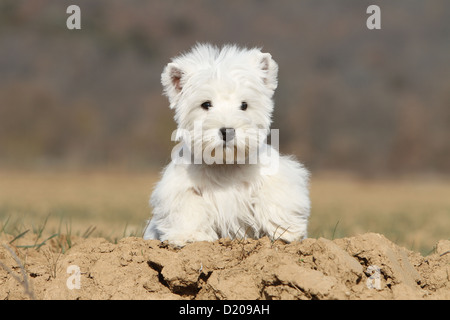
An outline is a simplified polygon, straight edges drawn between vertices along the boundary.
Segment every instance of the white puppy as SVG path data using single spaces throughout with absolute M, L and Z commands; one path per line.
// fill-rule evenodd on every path
M 153 215 L 145 230 L 144 239 L 158 239 L 179 246 L 195 241 L 212 241 L 222 237 L 238 238 L 267 236 L 272 240 L 280 239 L 289 242 L 306 238 L 310 204 L 308 189 L 308 171 L 291 157 L 281 156 L 273 145 L 274 136 L 278 131 L 272 131 L 272 146 L 267 145 L 265 139 L 269 133 L 273 106 L 272 98 L 277 85 L 278 66 L 269 53 L 263 53 L 258 49 L 242 49 L 231 45 L 220 48 L 200 43 L 189 52 L 175 58 L 167 65 L 162 74 L 162 83 L 179 128 L 175 136 L 180 142 L 172 153 L 172 161 L 166 168 L 150 199 Z

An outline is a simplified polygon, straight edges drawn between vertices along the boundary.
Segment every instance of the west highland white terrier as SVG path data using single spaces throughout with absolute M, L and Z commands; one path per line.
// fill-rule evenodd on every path
M 165 95 L 169 98 L 170 108 L 175 110 L 175 121 L 179 125 L 172 139 L 179 141 L 172 154 L 172 161 L 165 169 L 150 198 L 150 203 L 153 208 L 153 215 L 144 232 L 144 239 L 157 239 L 177 246 L 196 241 L 212 241 L 222 237 L 237 238 L 268 236 L 272 240 L 282 239 L 287 242 L 304 239 L 307 235 L 307 226 L 310 209 L 308 186 L 309 172 L 291 156 L 280 155 L 272 142 L 277 141 L 277 130 L 270 130 L 271 118 L 274 105 L 272 97 L 277 86 L 278 66 L 269 53 L 263 53 L 258 49 L 248 49 L 230 45 L 220 48 L 207 44 L 198 44 L 192 50 L 173 59 L 164 69 L 161 79 Z M 271 133 L 271 146 L 267 142 L 267 135 Z

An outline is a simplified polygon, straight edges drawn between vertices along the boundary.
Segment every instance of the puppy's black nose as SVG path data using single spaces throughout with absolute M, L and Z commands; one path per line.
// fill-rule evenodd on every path
M 220 134 L 224 142 L 226 142 L 230 141 L 234 138 L 235 134 L 235 129 L 233 128 L 226 128 L 224 127 L 220 129 Z

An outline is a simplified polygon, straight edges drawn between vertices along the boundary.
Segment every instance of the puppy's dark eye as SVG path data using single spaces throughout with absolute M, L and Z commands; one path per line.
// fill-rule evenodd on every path
M 205 101 L 207 102 L 203 102 L 201 105 L 202 108 L 206 110 L 207 110 L 212 107 L 212 105 L 210 101 Z
M 240 108 L 241 110 L 245 111 L 247 109 L 248 105 L 246 102 L 242 102 Z

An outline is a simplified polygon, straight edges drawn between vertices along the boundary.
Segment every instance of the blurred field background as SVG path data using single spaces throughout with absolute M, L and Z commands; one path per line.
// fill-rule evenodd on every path
M 414 0 L 376 1 L 381 8 L 382 30 L 366 29 L 366 9 L 373 2 L 348 0 L 334 1 L 310 0 L 154 1 L 72 1 L 81 7 L 81 30 L 67 30 L 66 25 L 68 3 L 55 0 L 1 0 L 0 5 L 0 231 L 15 234 L 34 229 L 48 218 L 47 231 L 102 236 L 114 241 L 124 236 L 139 235 L 150 214 L 147 201 L 160 170 L 170 159 L 172 144 L 170 137 L 175 125 L 165 97 L 161 96 L 160 73 L 169 59 L 198 42 L 227 43 L 261 47 L 272 54 L 280 68 L 273 128 L 280 128 L 280 152 L 294 154 L 312 171 L 311 194 L 313 205 L 309 236 L 335 238 L 369 231 L 382 233 L 396 243 L 427 254 L 438 239 L 448 239 L 450 235 L 450 15 L 450 2 L 443 0 L 424 1 Z

